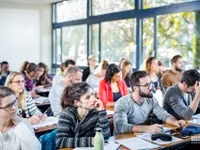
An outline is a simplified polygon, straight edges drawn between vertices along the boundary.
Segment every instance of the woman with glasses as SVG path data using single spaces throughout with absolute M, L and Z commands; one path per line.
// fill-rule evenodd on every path
M 35 135 L 33 130 L 29 123 L 24 119 L 18 117 L 17 114 L 17 100 L 15 94 L 10 88 L 2 86 L 0 86 L 0 136 L 0 149 L 3 150 L 40 150 L 41 146 Z
M 22 74 L 18 72 L 11 72 L 6 81 L 5 86 L 9 87 L 10 88 L 14 91 L 16 96 L 18 99 L 18 104 L 19 104 L 18 108 L 22 110 L 22 117 L 27 118 L 30 123 L 32 124 L 36 124 L 43 120 L 44 120 L 47 118 L 47 114 L 43 115 L 36 106 L 29 93 L 25 90 L 25 85 L 24 87 L 25 82 L 23 74 Z
M 63 148 L 86 147 L 90 147 L 94 145 L 95 128 L 102 128 L 102 132 L 105 140 L 109 139 L 110 133 L 109 122 L 108 122 L 106 110 L 104 108 L 101 101 L 95 98 L 93 93 L 92 93 L 89 85 L 85 82 L 80 82 L 82 83 L 76 83 L 66 87 L 63 93 L 61 101 L 61 104 L 63 108 L 63 111 L 61 112 L 57 128 L 56 143 L 56 147 L 59 148 Z
M 105 78 L 100 82 L 99 89 L 99 99 L 103 102 L 104 108 L 114 107 L 115 102 L 121 97 L 128 94 L 128 89 L 125 82 L 122 78 L 120 68 L 115 64 L 110 64 L 106 72 Z

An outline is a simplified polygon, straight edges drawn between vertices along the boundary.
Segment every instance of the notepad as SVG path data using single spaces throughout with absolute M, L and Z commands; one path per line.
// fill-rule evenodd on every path
M 114 113 L 114 111 L 109 110 L 105 110 L 107 111 L 107 115 L 113 115 Z
M 163 141 L 159 139 L 153 141 L 152 139 L 151 141 L 151 134 L 142 134 L 144 135 L 139 135 L 138 137 L 145 140 L 149 141 L 156 144 L 163 145 L 164 144 L 168 144 L 180 141 L 182 139 L 177 138 L 172 136 L 172 141 Z
M 114 143 L 109 143 L 104 145 L 104 150 L 117 150 L 120 146 L 120 144 Z M 79 148 L 75 148 L 74 150 L 94 150 L 94 147 L 77 147 Z
M 39 93 L 50 92 L 51 88 L 52 87 L 47 87 L 49 88 L 45 88 L 37 89 L 36 91 Z
M 200 114 L 195 114 L 197 115 L 193 115 L 192 118 L 200 119 Z
M 154 144 L 150 142 L 149 142 L 137 137 L 133 137 L 135 138 L 131 138 L 119 140 L 116 141 L 120 144 L 123 145 L 132 150 L 145 149 L 150 149 L 157 148 L 160 146 L 155 144 Z
M 44 121 L 42 121 L 37 124 L 32 125 L 32 127 L 35 129 L 39 129 L 37 128 L 48 126 L 53 125 L 58 123 L 58 118 L 54 117 L 46 117 L 48 118 Z
M 200 124 L 200 119 L 191 119 L 193 120 L 189 120 L 188 123 L 195 124 Z
M 41 97 L 35 98 L 33 99 L 34 103 L 41 104 L 48 102 L 49 102 L 49 101 L 48 97 L 44 97 L 40 96 Z

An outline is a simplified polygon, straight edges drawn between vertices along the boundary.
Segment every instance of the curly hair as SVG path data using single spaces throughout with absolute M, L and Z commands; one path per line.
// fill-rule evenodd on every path
M 90 87 L 91 86 L 87 83 L 85 82 L 81 82 L 79 83 L 75 83 L 66 87 L 63 92 L 62 94 L 61 101 L 61 105 L 63 109 L 67 107 L 75 107 L 74 104 L 74 100 L 76 100 L 80 101 L 81 96 L 82 96 L 89 91 Z
M 121 71 L 119 67 L 120 66 L 118 66 L 115 64 L 110 64 L 108 67 L 107 72 L 106 70 L 106 74 L 104 80 L 109 81 L 107 82 L 111 82 L 111 79 L 115 74 L 120 72 Z

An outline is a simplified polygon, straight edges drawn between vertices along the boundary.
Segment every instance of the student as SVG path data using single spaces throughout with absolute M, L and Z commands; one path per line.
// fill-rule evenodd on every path
M 158 76 L 158 74 L 159 68 L 157 59 L 154 57 L 151 57 L 147 58 L 145 66 L 145 69 L 148 74 L 150 78 L 152 83 L 153 83 L 152 86 L 153 86 L 152 89 L 153 93 L 156 93 L 157 88 L 158 89 L 162 91 L 163 91 L 161 81 L 161 77 Z
M 20 73 L 25 74 L 26 68 L 29 63 L 28 61 L 24 61 L 20 68 L 20 72 L 19 70 Z
M 4 62 L 1 62 L 0 78 L 0 85 L 4 85 L 7 77 L 10 73 L 9 69 L 9 65 L 7 61 L 2 61 Z
M 121 76 L 121 72 L 119 68 L 116 64 L 110 64 L 106 72 L 106 74 L 104 80 L 101 81 L 99 87 L 99 99 L 102 100 L 104 107 L 104 108 L 113 107 L 115 103 L 120 97 L 128 94 L 128 89 L 125 82 L 122 78 Z
M 71 67 L 75 66 L 76 64 L 74 60 L 70 59 L 69 59 L 64 62 L 64 66 L 62 66 L 64 70 L 61 74 L 57 74 L 54 78 L 53 81 L 52 85 L 53 83 L 53 86 L 61 83 L 62 81 L 65 77 L 67 73 L 67 70 Z
M 104 79 L 105 75 L 109 65 L 108 61 L 104 60 L 100 63 L 100 65 L 95 69 L 94 73 L 89 75 L 86 81 L 91 87 L 95 93 L 98 93 L 99 89 L 98 91 L 99 85 L 101 80 Z
M 94 145 L 95 128 L 102 128 L 102 132 L 105 140 L 109 139 L 110 133 L 109 124 L 106 111 L 103 106 L 101 101 L 95 98 L 92 92 L 91 91 L 90 87 L 86 82 L 82 82 L 80 83 L 76 83 L 66 87 L 63 93 L 62 98 L 62 104 L 63 110 L 61 113 L 58 124 L 57 129 L 56 144 L 57 148 L 63 148 L 86 147 L 90 147 Z
M 79 67 L 73 66 L 75 67 L 70 67 L 67 71 L 66 75 L 63 80 L 59 83 L 58 83 L 52 87 L 50 92 L 49 95 L 49 99 L 54 116 L 59 116 L 61 111 L 61 99 L 62 93 L 65 87 L 66 87 L 74 83 L 81 82 L 82 76 L 82 72 Z
M 88 58 L 88 67 L 83 70 L 83 72 L 82 81 L 86 81 L 86 80 L 91 73 L 93 73 L 96 66 L 96 57 L 92 55 L 91 54 Z
M 39 110 L 33 101 L 31 96 L 30 95 L 26 90 L 25 92 L 25 85 L 24 87 L 25 81 L 23 74 L 22 74 L 18 72 L 11 72 L 6 81 L 5 87 L 6 86 L 10 88 L 14 91 L 16 96 L 18 100 L 18 104 L 19 104 L 18 108 L 22 110 L 22 116 L 23 118 L 27 118 L 30 123 L 32 124 L 36 124 L 40 122 L 41 121 L 45 120 L 47 117 L 47 115 L 43 115 Z
M 162 80 L 162 84 L 165 90 L 167 90 L 168 87 L 173 85 L 179 82 L 180 82 L 182 76 L 183 66 L 184 68 L 183 63 L 182 56 L 180 55 L 175 55 L 171 60 L 172 67 L 171 68 L 171 69 L 166 72 L 163 76 L 161 80 Z
M 0 144 L 0 149 L 5 150 L 40 150 L 41 146 L 35 135 L 33 130 L 29 123 L 24 119 L 18 117 L 17 114 L 17 99 L 14 92 L 10 89 L 8 87 L 0 86 L 0 136 L 1 137 Z
M 39 63 L 38 66 L 38 73 L 37 77 L 35 81 L 35 84 L 37 88 L 45 88 L 50 87 L 52 86 L 52 82 L 48 77 L 48 71 L 47 66 L 43 63 Z
M 125 60 L 122 65 L 122 70 L 121 68 L 122 72 L 122 76 L 124 80 L 126 83 L 127 87 L 130 87 L 130 77 L 132 70 L 131 71 L 132 67 L 130 66 L 132 66 L 131 62 L 127 60 Z
M 200 74 L 197 70 L 193 69 L 189 70 L 184 72 L 182 77 L 181 82 L 178 83 L 168 88 L 164 96 L 164 109 L 165 109 L 171 114 L 178 119 L 187 119 L 187 120 L 191 119 L 194 114 L 199 106 L 200 96 L 200 88 L 199 84 L 200 78 Z
M 150 79 L 148 75 L 145 71 L 135 71 L 131 76 L 131 86 L 134 92 L 130 94 L 121 98 L 116 102 L 114 110 L 114 134 L 129 133 L 142 132 L 155 133 L 159 133 L 162 131 L 160 127 L 162 127 L 161 126 L 157 124 L 151 125 L 144 125 L 152 111 L 158 118 L 159 119 L 168 124 L 175 125 L 173 126 L 181 127 L 185 125 L 185 122 L 182 120 L 177 120 L 163 109 L 163 108 L 159 106 L 158 102 L 154 97 L 153 99 L 152 90 L 152 85 L 150 81 Z

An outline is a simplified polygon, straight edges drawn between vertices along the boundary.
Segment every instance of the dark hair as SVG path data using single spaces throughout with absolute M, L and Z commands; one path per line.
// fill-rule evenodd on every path
M 48 69 L 46 65 L 44 63 L 40 62 L 38 65 L 38 70 L 40 68 L 44 68 L 44 72 L 40 78 L 39 79 L 42 85 L 44 85 L 48 83 Z
M 28 61 L 24 61 L 20 68 L 20 71 L 18 71 L 22 73 L 25 74 L 25 72 L 26 68 L 29 63 Z
M 74 74 L 78 72 L 82 72 L 80 68 L 76 66 L 72 66 L 74 67 L 70 67 L 67 71 L 66 74 Z
M 1 63 L 1 67 L 4 65 L 8 65 L 8 62 L 6 61 L 2 61 Z
M 38 66 L 34 63 L 29 63 L 26 67 L 26 71 L 29 75 L 31 72 L 37 72 L 38 70 Z
M 0 104 L 2 100 L 3 99 L 11 95 L 15 95 L 14 91 L 9 88 L 5 86 L 0 86 Z
M 137 71 L 133 73 L 132 72 L 131 79 L 131 83 L 130 81 L 132 89 L 133 87 L 134 86 L 135 86 L 139 84 L 140 84 L 140 83 L 139 79 L 144 77 L 148 76 L 147 72 L 145 71 Z
M 76 62 L 74 60 L 70 59 L 66 60 L 64 63 L 65 67 L 68 67 L 69 64 L 74 65 L 76 65 Z
M 74 104 L 74 100 L 78 100 L 79 101 L 82 95 L 83 95 L 89 91 L 90 87 L 91 86 L 87 83 L 85 82 L 81 82 L 79 83 L 75 83 L 66 87 L 63 92 L 62 94 L 61 101 L 61 105 L 63 109 L 67 107 L 75 107 Z
M 111 78 L 115 75 L 114 74 L 121 72 L 120 71 L 119 65 L 118 67 L 116 64 L 110 64 L 108 67 L 107 71 L 106 72 L 104 80 L 109 81 L 107 82 L 111 82 Z
M 152 61 L 156 59 L 157 58 L 150 56 L 152 57 L 147 58 L 145 65 L 145 69 L 147 73 L 150 73 L 151 69 L 151 67 Z
M 190 69 L 192 70 L 185 71 L 182 76 L 181 81 L 181 83 L 185 82 L 188 86 L 192 86 L 195 85 L 196 81 L 200 81 L 200 73 L 195 69 Z
M 176 55 L 172 57 L 174 58 L 171 59 L 171 64 L 176 63 L 180 57 L 181 58 L 183 57 L 180 55 Z
M 109 65 L 109 62 L 107 60 L 103 60 L 101 65 L 101 69 L 107 70 Z

